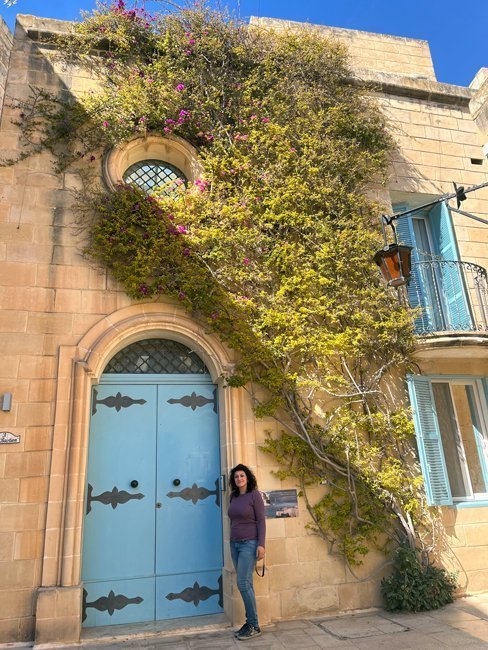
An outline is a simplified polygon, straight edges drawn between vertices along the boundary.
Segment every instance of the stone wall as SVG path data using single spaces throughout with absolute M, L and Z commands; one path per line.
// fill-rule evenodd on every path
M 352 65 L 356 68 L 416 78 L 436 79 L 428 42 L 420 40 L 362 31 L 307 24 L 264 17 L 251 17 L 251 25 L 264 29 L 282 30 L 310 28 L 342 43 L 348 48 L 351 58 Z
M 51 157 L 45 153 L 0 171 L 0 355 L 0 393 L 13 393 L 12 411 L 0 413 L 0 430 L 22 436 L 19 444 L 0 447 L 0 641 L 32 640 L 37 613 L 37 641 L 76 640 L 79 629 L 79 580 L 86 429 L 90 382 L 94 382 L 103 367 L 102 342 L 106 338 L 122 346 L 124 327 L 131 320 L 153 332 L 155 318 L 181 328 L 185 317 L 180 308 L 168 301 L 153 304 L 131 301 L 103 270 L 92 268 L 81 255 L 81 241 L 73 225 L 71 189 L 78 187 L 74 174 L 53 172 Z M 452 190 L 452 181 L 467 185 L 488 181 L 486 162 L 476 166 L 486 141 L 470 113 L 470 103 L 476 91 L 437 83 L 426 42 L 331 28 L 319 28 L 348 43 L 361 78 L 374 82 L 399 148 L 392 161 L 391 195 L 397 201 L 415 193 L 430 197 Z M 306 507 L 300 499 L 300 518 L 268 521 L 267 576 L 255 580 L 262 622 L 305 614 L 379 606 L 379 585 L 385 558 L 372 552 L 354 576 L 340 557 L 329 554 L 326 544 L 306 530 Z M 21 15 L 17 25 L 7 82 L 8 96 L 27 99 L 29 83 L 54 91 L 84 92 L 95 84 L 86 71 L 57 68 L 39 39 L 39 33 L 65 31 L 67 23 Z M 254 466 L 262 489 L 293 488 L 272 475 L 273 461 L 259 450 L 267 430 L 276 430 L 273 422 L 255 420 L 247 394 L 237 391 L 225 391 L 222 452 L 224 472 L 238 460 Z M 466 576 L 462 587 L 472 592 L 488 588 L 488 543 L 482 533 L 488 525 L 486 509 L 445 512 L 446 532 Z M 487 229 L 463 217 L 454 216 L 462 258 L 488 267 Z M 465 358 L 454 360 L 427 351 L 421 359 L 425 372 L 459 372 L 487 374 L 485 360 L 463 351 Z M 11 157 L 21 152 L 18 129 L 10 121 L 19 117 L 18 110 L 6 106 L 0 126 L 2 145 Z M 235 587 L 230 560 L 226 552 L 225 608 L 231 619 L 239 620 L 241 603 Z M 488 216 L 488 192 L 471 194 L 466 209 Z M 282 21 L 262 19 L 252 24 L 275 28 L 284 26 Z M 195 336 L 205 340 L 204 328 L 193 322 Z M 92 162 L 101 174 L 102 160 Z
M 421 195 L 428 200 L 453 191 L 453 182 L 466 187 L 482 184 L 488 180 L 488 163 L 482 150 L 486 140 L 473 119 L 465 89 L 461 89 L 457 95 L 446 95 L 445 102 L 441 102 L 442 96 L 436 101 L 424 100 L 391 94 L 381 93 L 380 100 L 383 110 L 391 122 L 393 135 L 398 145 L 398 150 L 393 156 L 390 185 L 390 192 L 395 202 L 400 202 L 413 192 Z M 488 268 L 488 228 L 481 223 L 460 215 L 452 213 L 462 261 L 475 263 Z M 488 190 L 482 189 L 468 195 L 468 200 L 462 205 L 463 209 L 483 218 L 488 218 Z
M 470 87 L 474 92 L 474 96 L 471 105 L 471 110 L 477 126 L 480 131 L 484 134 L 485 145 L 484 152 L 486 157 L 488 157 L 488 68 L 485 67 L 479 70 L 479 71 L 470 85 Z

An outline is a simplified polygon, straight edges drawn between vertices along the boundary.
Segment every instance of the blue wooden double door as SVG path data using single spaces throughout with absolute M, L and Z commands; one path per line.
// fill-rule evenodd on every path
M 220 452 L 216 389 L 209 376 L 182 375 L 152 377 L 151 383 L 138 381 L 136 377 L 118 375 L 100 383 L 92 391 L 91 422 L 87 477 L 82 570 L 83 590 L 83 625 L 87 627 L 159 620 L 222 612 L 222 533 L 220 471 Z

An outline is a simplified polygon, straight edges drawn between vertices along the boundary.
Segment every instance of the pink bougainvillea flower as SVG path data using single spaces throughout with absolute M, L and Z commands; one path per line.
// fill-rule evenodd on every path
M 257 115 L 254 114 L 250 116 L 250 119 L 253 120 L 257 119 Z
M 206 190 L 209 184 L 209 182 L 205 180 L 197 179 L 195 182 L 195 186 L 202 192 Z
M 110 126 L 109 125 L 109 122 L 106 120 L 103 121 L 103 126 L 106 127 Z
M 190 250 L 189 248 L 185 248 L 184 250 L 183 248 L 183 254 L 186 258 L 187 257 L 190 255 Z
M 186 49 L 185 48 L 184 53 L 189 56 L 193 54 L 192 50 Z
M 92 162 L 96 160 L 96 157 L 93 155 L 91 155 L 89 160 Z
M 185 85 L 181 83 L 176 86 L 176 90 L 179 92 L 181 92 L 185 89 Z
M 247 257 L 243 259 L 243 263 L 246 265 L 249 265 L 250 263 L 249 257 L 248 259 Z
M 170 214 L 167 215 L 169 220 L 172 221 L 174 221 L 174 215 Z
M 177 225 L 176 229 L 179 234 L 187 234 L 187 230 L 185 226 L 181 225 Z
M 147 81 L 147 83 L 152 83 L 155 81 L 151 78 L 149 78 L 145 81 Z
M 166 133 L 172 132 L 170 131 L 172 130 L 168 127 L 164 127 L 163 131 Z
M 263 117 L 262 120 L 263 123 L 268 123 L 270 121 L 269 118 L 265 117 Z
M 178 294 L 178 298 L 181 300 L 182 300 L 186 297 L 186 293 L 182 291 L 181 290 Z

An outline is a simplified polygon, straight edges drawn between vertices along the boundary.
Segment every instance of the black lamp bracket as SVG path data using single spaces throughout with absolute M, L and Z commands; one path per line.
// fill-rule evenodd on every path
M 464 189 L 464 186 L 458 186 L 454 182 L 454 192 L 440 196 L 438 199 L 430 202 L 390 216 L 382 214 L 381 223 L 386 246 L 386 235 L 385 226 L 390 226 L 394 234 L 395 243 L 397 243 L 396 229 L 393 222 L 399 218 L 433 206 L 445 201 L 456 199 L 456 207 L 450 206 L 450 210 L 482 223 L 488 225 L 488 220 L 479 217 L 465 211 L 459 209 L 462 202 L 467 199 L 466 194 L 488 186 L 487 182 Z

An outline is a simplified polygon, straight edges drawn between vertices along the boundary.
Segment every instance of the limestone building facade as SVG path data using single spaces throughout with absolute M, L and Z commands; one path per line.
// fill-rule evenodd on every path
M 89 433 L 96 409 L 130 414 L 122 402 L 124 383 L 110 383 L 106 369 L 117 355 L 142 341 L 170 340 L 171 355 L 193 353 L 204 365 L 207 380 L 194 380 L 202 392 L 209 383 L 218 395 L 219 477 L 240 460 L 254 468 L 263 491 L 294 489 L 271 475 L 272 461 L 258 449 L 272 423 L 255 419 L 246 392 L 223 389 L 221 377 L 235 361 L 230 350 L 173 302 L 131 301 L 104 271 L 91 267 L 81 255 L 70 209 L 77 178 L 69 173 L 54 174 L 48 153 L 0 169 L 0 545 L 0 642 L 78 641 L 88 606 L 95 625 L 118 624 L 120 612 L 135 610 L 137 603 L 116 603 L 117 589 L 90 598 L 83 594 L 84 547 L 87 543 L 87 474 L 90 470 Z M 447 560 L 458 573 L 463 594 L 488 590 L 488 288 L 488 225 L 440 206 L 420 211 L 399 219 L 399 236 L 414 247 L 415 280 L 407 296 L 423 313 L 416 323 L 418 375 L 408 378 L 420 453 L 431 503 L 440 505 L 451 550 Z M 427 42 L 412 39 L 324 27 L 324 33 L 348 44 L 357 78 L 372 84 L 400 147 L 392 160 L 389 189 L 377 188 L 378 197 L 392 214 L 425 204 L 452 190 L 452 182 L 468 187 L 488 182 L 488 68 L 481 69 L 468 89 L 437 82 Z M 321 540 L 307 532 L 305 507 L 299 503 L 299 517 L 268 519 L 267 575 L 256 583 L 262 622 L 325 611 L 334 612 L 380 605 L 379 583 L 384 558 L 372 552 L 356 578 L 340 558 L 329 555 Z M 12 38 L 5 24 L 0 25 L 0 144 L 5 158 L 20 153 L 14 100 L 27 98 L 30 84 L 54 91 L 84 92 L 94 84 L 86 72 L 61 70 L 52 60 L 41 34 L 66 31 L 66 22 L 20 15 Z M 115 176 L 144 158 L 144 148 L 194 175 L 186 143 L 172 143 L 168 152 L 147 141 L 100 164 L 100 175 L 115 170 Z M 219 598 L 226 619 L 238 623 L 241 612 L 229 555 L 225 549 L 220 585 L 208 599 Z M 488 219 L 488 187 L 471 193 L 465 209 L 482 219 Z M 107 484 L 107 497 L 90 491 L 94 510 L 123 490 Z M 251 21 L 274 29 L 293 28 L 294 23 L 262 18 Z M 222 521 L 223 539 L 229 539 L 225 515 Z M 225 487 L 219 478 L 214 496 Z M 211 411 L 211 393 L 206 398 Z

